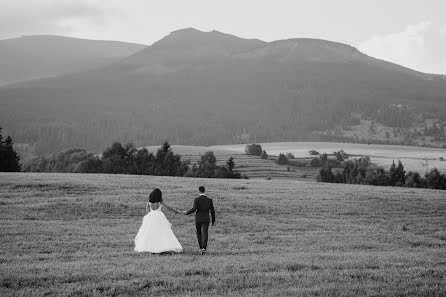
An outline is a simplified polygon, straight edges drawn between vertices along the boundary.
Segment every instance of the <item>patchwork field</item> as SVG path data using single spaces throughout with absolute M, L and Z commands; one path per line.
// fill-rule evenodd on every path
M 281 153 L 292 153 L 298 158 L 309 157 L 308 151 L 314 149 L 321 153 L 332 153 L 335 151 L 344 150 L 347 154 L 357 156 L 369 156 L 372 162 L 385 168 L 389 168 L 393 160 L 397 161 L 399 158 L 405 167 L 406 171 L 417 171 L 424 174 L 428 169 L 436 168 L 443 172 L 446 172 L 446 161 L 442 161 L 440 158 L 446 159 L 446 149 L 436 148 L 415 147 L 411 146 L 363 144 L 342 143 L 322 142 L 281 142 L 279 143 L 260 143 L 267 153 L 273 155 L 278 155 Z M 236 153 L 244 153 L 245 144 L 236 144 L 234 145 L 228 145 L 214 146 L 208 147 L 212 150 L 230 150 Z
M 446 198 L 444 192 L 435 190 L 345 185 L 283 180 L 225 180 L 116 175 L 0 173 L 0 296 L 294 296 L 446 296 Z M 162 189 L 166 202 L 181 210 L 188 209 L 199 185 L 204 185 L 213 199 L 217 213 L 217 225 L 211 228 L 209 255 L 198 256 L 192 216 L 177 215 L 164 211 L 184 249 L 184 253 L 172 255 L 155 255 L 133 252 L 133 240 L 140 226 L 149 192 L 155 187 Z
M 209 151 L 213 151 L 216 157 L 218 165 L 224 165 L 227 160 L 233 156 L 236 170 L 250 178 L 265 179 L 272 179 L 315 180 L 318 172 L 319 168 L 305 167 L 295 167 L 288 171 L 286 165 L 279 165 L 272 160 L 264 160 L 257 156 L 252 156 L 244 154 L 244 145 L 242 151 L 237 151 L 229 149 L 210 147 L 196 146 L 172 145 L 172 148 L 175 153 L 181 154 L 184 160 L 190 160 L 192 164 L 197 162 L 203 154 Z M 156 153 L 160 146 L 151 146 L 146 148 L 151 152 Z

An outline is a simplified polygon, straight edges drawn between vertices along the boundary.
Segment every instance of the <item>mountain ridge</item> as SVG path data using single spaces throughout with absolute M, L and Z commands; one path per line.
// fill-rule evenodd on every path
M 0 80 L 0 84 L 18 83 L 23 81 L 56 76 L 95 69 L 105 66 L 144 48 L 146 45 L 115 41 L 93 40 L 61 36 L 53 35 L 30 35 L 17 38 L 12 38 L 0 40 Z
M 207 145 L 246 141 L 282 141 L 313 140 L 333 128 L 348 123 L 354 114 L 361 114 L 366 122 L 377 117 L 380 111 L 395 103 L 410 107 L 405 124 L 416 121 L 423 114 L 431 114 L 440 119 L 446 119 L 446 81 L 362 54 L 358 49 L 342 43 L 308 38 L 294 38 L 270 42 L 241 38 L 216 31 L 204 32 L 194 29 L 177 30 L 147 47 L 102 67 L 83 72 L 0 87 L 0 123 L 19 142 L 35 145 L 37 151 L 45 152 L 77 146 L 95 150 L 103 148 L 113 141 L 132 142 L 139 146 L 157 145 L 167 139 L 176 144 L 194 144 Z

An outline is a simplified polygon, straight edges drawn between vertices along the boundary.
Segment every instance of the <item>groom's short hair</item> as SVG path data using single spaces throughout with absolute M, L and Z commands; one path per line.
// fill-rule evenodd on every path
M 200 186 L 199 188 L 199 192 L 202 193 L 206 192 L 205 191 L 205 187 L 204 186 Z

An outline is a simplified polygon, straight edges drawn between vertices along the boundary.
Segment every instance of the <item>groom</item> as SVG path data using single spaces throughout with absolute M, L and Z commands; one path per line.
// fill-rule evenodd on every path
M 208 198 L 205 194 L 205 189 L 203 186 L 199 186 L 199 192 L 200 196 L 194 199 L 193 207 L 188 211 L 185 212 L 186 216 L 190 214 L 195 213 L 196 232 L 200 250 L 199 251 L 203 256 L 206 252 L 208 240 L 208 232 L 210 221 L 209 212 L 211 213 L 212 221 L 212 227 L 215 223 L 215 212 L 212 199 Z

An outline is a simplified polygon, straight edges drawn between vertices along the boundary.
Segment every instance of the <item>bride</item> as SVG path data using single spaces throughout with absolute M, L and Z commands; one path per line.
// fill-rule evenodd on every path
M 181 213 L 166 204 L 162 198 L 162 192 L 158 189 L 154 189 L 149 196 L 149 201 L 146 206 L 146 213 L 150 207 L 150 210 L 144 217 L 140 228 L 135 238 L 135 251 L 140 252 L 162 253 L 163 252 L 182 252 L 182 247 L 171 229 L 171 224 L 167 219 L 161 209 L 163 206 L 168 209 L 176 213 Z

